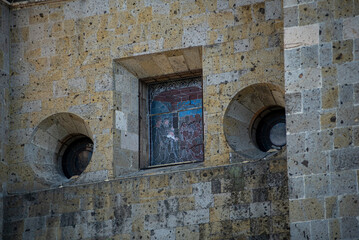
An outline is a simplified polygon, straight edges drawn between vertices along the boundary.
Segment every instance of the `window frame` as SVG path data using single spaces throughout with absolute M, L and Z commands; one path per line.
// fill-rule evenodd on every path
M 149 169 L 165 167 L 204 162 L 205 158 L 204 133 L 204 118 L 203 95 L 203 81 L 202 70 L 198 71 L 189 71 L 184 73 L 180 73 L 168 75 L 159 76 L 155 78 L 154 77 L 143 79 L 139 79 L 139 139 L 139 169 Z M 203 155 L 201 161 L 195 160 L 186 161 L 154 165 L 151 165 L 150 161 L 151 159 L 150 121 L 149 120 L 150 116 L 149 109 L 149 86 L 156 84 L 172 82 L 177 81 L 186 81 L 195 80 L 196 78 L 199 82 L 202 90 L 201 105 L 202 114 L 201 118 L 202 124 L 202 151 Z M 147 137 L 147 144 L 142 140 Z

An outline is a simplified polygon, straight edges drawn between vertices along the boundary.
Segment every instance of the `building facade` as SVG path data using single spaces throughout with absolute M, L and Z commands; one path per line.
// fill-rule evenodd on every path
M 359 0 L 193 0 L 178 1 L 156 0 L 52 0 L 8 1 L 2 0 L 0 6 L 0 177 L 1 181 L 0 214 L 0 229 L 3 239 L 300 239 L 355 239 L 359 237 L 359 159 Z

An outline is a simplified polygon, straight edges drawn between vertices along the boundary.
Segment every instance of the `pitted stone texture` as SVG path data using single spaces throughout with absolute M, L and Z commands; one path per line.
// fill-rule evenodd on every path
M 321 73 L 320 69 L 316 68 L 305 68 L 307 69 L 293 70 L 295 71 L 286 72 L 286 91 L 289 92 L 297 92 L 303 90 L 308 90 L 314 88 L 318 88 L 322 86 L 321 79 Z
M 266 20 L 282 19 L 282 1 L 278 0 L 273 0 L 275 1 L 266 1 L 265 4 L 266 9 L 265 13 L 266 15 Z
M 357 179 L 356 172 L 354 171 L 345 171 L 341 172 L 331 173 L 331 190 L 332 194 L 338 195 L 345 194 L 349 194 L 355 192 L 357 187 Z
M 234 82 L 239 80 L 239 75 L 238 71 L 232 71 L 234 72 L 230 72 L 218 74 L 207 76 L 207 84 L 210 85 L 216 85 L 221 83 L 225 83 Z
M 358 235 L 359 237 L 359 222 L 357 218 L 353 217 L 349 218 L 342 218 L 341 221 L 341 236 L 342 238 L 351 239 L 355 239 Z
M 311 224 L 311 239 L 327 239 L 329 238 L 328 227 L 328 220 L 321 220 L 317 221 L 312 221 Z
M 310 131 L 319 130 L 320 126 L 319 115 L 311 113 L 304 113 L 302 114 L 292 114 L 287 116 L 286 123 L 290 133 L 296 133 Z
M 294 239 L 309 239 L 311 235 L 310 234 L 310 223 L 308 222 L 302 222 L 300 223 L 293 223 L 290 225 L 291 233 L 291 238 Z
M 296 47 L 314 45 L 319 43 L 319 24 L 315 24 L 311 25 L 296 27 L 285 28 L 284 43 L 284 45 L 285 49 L 296 48 Z
M 343 38 L 346 39 L 358 39 L 359 37 L 359 16 L 355 16 L 357 17 L 348 18 L 344 19 L 343 24 Z M 355 7 L 357 7 L 356 5 Z
M 359 82 L 359 62 L 349 62 L 351 63 L 347 63 L 339 65 L 338 66 L 337 70 L 338 82 L 341 84 L 354 84 Z
M 307 68 L 311 67 L 312 68 L 318 66 L 319 61 L 318 52 L 318 45 L 312 45 L 314 46 L 302 47 L 301 50 L 301 64 L 300 62 L 301 68 Z
M 104 0 L 106 1 L 86 1 L 82 3 L 77 1 L 67 3 L 64 8 L 64 14 L 65 20 L 72 19 L 82 18 L 103 14 L 105 14 L 109 12 L 109 0 Z
M 234 238 L 239 236 L 258 237 L 264 232 L 269 236 L 275 237 L 280 233 L 284 238 L 288 238 L 289 230 L 286 226 L 288 219 L 287 192 L 274 187 L 268 187 L 266 182 L 258 182 L 256 186 L 251 183 L 252 175 L 249 169 L 258 169 L 263 164 L 267 166 L 277 166 L 264 168 L 255 175 L 264 178 L 268 175 L 268 180 L 274 173 L 276 179 L 281 178 L 282 185 L 286 186 L 286 162 L 283 158 L 274 160 L 263 160 L 264 163 L 250 163 L 247 174 L 236 177 L 247 179 L 246 191 L 238 191 L 237 180 L 233 179 L 233 175 L 243 165 L 210 168 L 158 174 L 153 173 L 129 177 L 111 181 L 79 186 L 72 186 L 34 193 L 15 196 L 10 196 L 5 199 L 5 238 L 12 238 L 16 235 L 23 234 L 35 238 L 51 230 L 61 232 L 61 237 L 69 239 L 76 238 L 109 238 L 117 236 L 132 238 L 148 236 L 152 239 L 184 239 L 200 237 L 226 236 Z M 221 182 L 224 186 L 221 191 L 213 191 L 213 182 Z M 271 216 L 276 222 L 276 228 L 272 230 L 270 220 Z M 250 191 L 257 192 L 256 198 L 252 200 Z M 262 189 L 261 194 L 256 189 Z

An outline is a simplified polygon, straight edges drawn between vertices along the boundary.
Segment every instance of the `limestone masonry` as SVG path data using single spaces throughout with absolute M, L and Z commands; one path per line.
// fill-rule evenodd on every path
M 0 225 L 1 239 L 324 239 L 359 239 L 359 0 L 71 0 L 45 0 L 11 1 L 0 0 Z M 154 121 L 149 116 L 150 84 L 202 78 L 203 97 L 199 123 L 203 125 L 203 141 L 198 144 L 196 151 L 186 151 L 179 134 L 180 124 L 171 118 L 169 124 L 172 132 L 166 136 L 168 146 L 180 148 L 186 153 L 202 152 L 198 161 L 153 166 L 150 161 Z M 285 110 L 286 128 L 272 128 L 267 138 L 274 143 L 274 135 L 286 139 L 286 146 L 271 146 L 267 152 L 260 149 L 262 138 L 259 131 L 269 115 Z M 78 155 L 76 164 L 85 164 L 83 173 L 70 177 L 65 176 L 63 154 L 80 137 L 88 138 L 87 152 Z M 179 102 L 192 102 L 188 89 Z M 194 134 L 189 126 L 183 135 Z M 175 156 L 168 152 L 167 158 Z

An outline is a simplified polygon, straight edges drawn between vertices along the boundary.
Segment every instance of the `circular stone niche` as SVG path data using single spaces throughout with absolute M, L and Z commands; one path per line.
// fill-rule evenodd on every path
M 35 130 L 30 142 L 25 145 L 25 158 L 30 164 L 33 170 L 41 182 L 52 186 L 57 186 L 76 178 L 84 171 L 90 162 L 93 151 L 93 143 L 92 134 L 88 126 L 82 118 L 74 114 L 68 113 L 58 113 L 47 118 L 41 122 Z
M 249 86 L 240 91 L 231 101 L 226 110 L 224 117 L 224 132 L 228 143 L 233 150 L 244 158 L 255 159 L 260 159 L 272 155 L 285 147 L 286 143 L 285 105 L 284 91 L 278 86 L 271 84 L 262 83 Z

